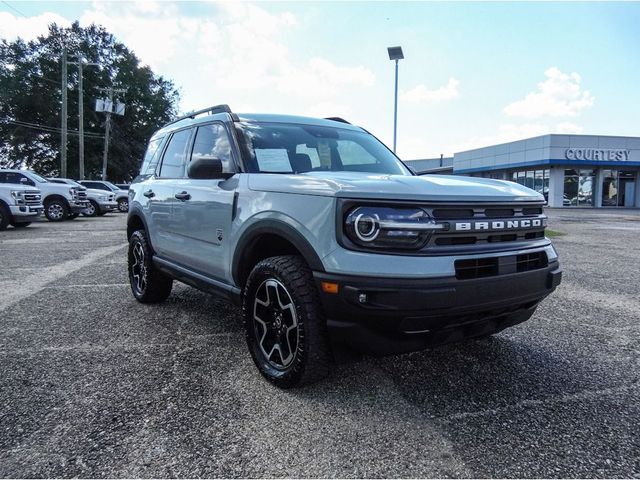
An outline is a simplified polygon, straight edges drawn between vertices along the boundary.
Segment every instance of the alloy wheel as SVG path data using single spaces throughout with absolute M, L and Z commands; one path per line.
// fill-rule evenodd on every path
M 254 302 L 253 314 L 255 338 L 262 353 L 269 364 L 278 369 L 285 369 L 293 362 L 298 346 L 299 337 L 298 320 L 295 307 L 292 298 L 284 285 L 275 279 L 270 278 L 262 282 L 256 291 Z
M 64 211 L 62 206 L 58 203 L 53 203 L 48 206 L 47 212 L 48 210 L 48 214 L 51 219 L 58 220 L 62 219 L 64 215 Z
M 146 287 L 147 277 L 147 273 L 145 263 L 145 254 L 143 246 L 139 243 L 136 243 L 133 248 L 133 252 L 134 262 L 131 267 L 134 285 L 139 293 L 143 293 Z

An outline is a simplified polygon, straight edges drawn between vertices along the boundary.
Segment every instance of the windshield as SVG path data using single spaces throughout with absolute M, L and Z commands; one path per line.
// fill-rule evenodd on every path
M 316 171 L 342 171 L 384 174 L 411 175 L 409 171 L 384 145 L 371 135 L 365 132 L 332 127 L 297 124 L 271 123 L 252 123 L 245 122 L 237 124 L 239 140 L 249 172 L 274 173 L 300 173 Z
M 37 181 L 41 183 L 48 183 L 48 180 L 44 178 L 32 171 L 29 171 L 29 174 Z

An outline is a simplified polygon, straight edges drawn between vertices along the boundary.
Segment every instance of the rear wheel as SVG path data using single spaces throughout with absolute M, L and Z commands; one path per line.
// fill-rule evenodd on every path
M 135 298 L 142 303 L 158 303 L 163 301 L 170 295 L 173 283 L 173 279 L 164 274 L 153 265 L 152 258 L 152 251 L 149 244 L 144 230 L 137 230 L 130 236 L 128 255 L 128 268 L 130 284 L 132 292 Z
M 33 222 L 23 222 L 19 223 L 15 222 L 11 222 L 11 225 L 15 228 L 23 228 L 28 226 Z
M 55 199 L 49 200 L 45 203 L 45 215 L 48 220 L 53 222 L 57 222 L 62 221 L 66 219 L 68 215 L 68 208 L 66 204 L 63 200 L 59 199 Z
M 0 204 L 0 231 L 5 230 L 9 224 L 11 219 L 11 215 L 8 209 L 1 202 Z
M 280 388 L 290 388 L 318 381 L 328 374 L 332 360 L 325 319 L 311 271 L 302 258 L 298 256 L 279 256 L 266 259 L 258 263 L 252 271 L 246 285 L 243 297 L 243 314 L 247 343 L 254 362 L 263 376 Z

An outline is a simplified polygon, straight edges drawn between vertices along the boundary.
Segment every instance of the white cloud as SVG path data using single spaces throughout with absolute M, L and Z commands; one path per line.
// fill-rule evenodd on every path
M 400 93 L 400 100 L 413 103 L 424 103 L 441 101 L 454 99 L 459 96 L 458 86 L 460 82 L 456 78 L 450 77 L 446 85 L 432 90 L 428 89 L 424 84 L 420 84 L 410 90 Z
M 340 117 L 348 120 L 354 111 L 348 106 L 329 101 L 324 101 L 312 105 L 306 109 L 303 113 L 304 116 L 327 118 L 325 117 Z
M 544 117 L 570 117 L 577 116 L 583 110 L 592 106 L 596 98 L 587 90 L 583 90 L 581 86 L 581 76 L 577 73 L 565 74 L 556 67 L 551 67 L 544 72 L 546 80 L 538 84 L 537 90 L 526 95 L 524 99 L 514 102 L 506 106 L 503 111 L 506 115 L 532 119 Z
M 19 37 L 27 41 L 32 40 L 47 33 L 49 24 L 54 23 L 63 26 L 68 26 L 72 23 L 63 17 L 55 13 L 46 12 L 39 15 L 27 18 L 15 16 L 8 12 L 0 12 L 0 38 L 10 41 L 14 40 Z

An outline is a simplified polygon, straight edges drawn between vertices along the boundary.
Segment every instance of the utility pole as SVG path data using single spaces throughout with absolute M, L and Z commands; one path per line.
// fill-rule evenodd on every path
M 102 100 L 102 108 L 96 110 L 106 113 L 105 128 L 105 137 L 103 154 L 102 177 L 103 182 L 107 179 L 107 171 L 108 153 L 110 136 L 111 120 L 111 114 L 114 113 L 118 115 L 124 115 L 124 104 L 118 103 L 115 113 L 113 110 L 113 97 L 114 93 L 119 94 L 124 93 L 125 89 L 115 89 L 111 88 L 100 89 L 107 94 L 107 98 Z
M 397 118 L 398 96 L 398 63 L 400 59 L 404 59 L 404 55 L 401 46 L 395 47 L 389 47 L 388 50 L 389 59 L 395 62 L 395 77 L 394 98 L 394 102 L 393 139 L 393 152 L 396 153 L 397 133 Z
M 79 126 L 78 130 L 79 136 L 79 179 L 84 181 L 85 177 L 84 169 L 85 165 L 84 158 L 84 116 L 83 93 L 83 65 L 99 65 L 96 63 L 89 63 L 80 55 L 78 55 L 77 62 L 67 62 L 70 64 L 78 65 L 78 106 Z
M 67 70 L 67 50 L 66 45 L 63 45 L 62 54 L 62 77 L 61 84 L 62 98 L 61 121 L 61 148 L 60 152 L 61 156 L 61 175 L 64 179 L 67 175 L 67 89 L 68 85 Z

